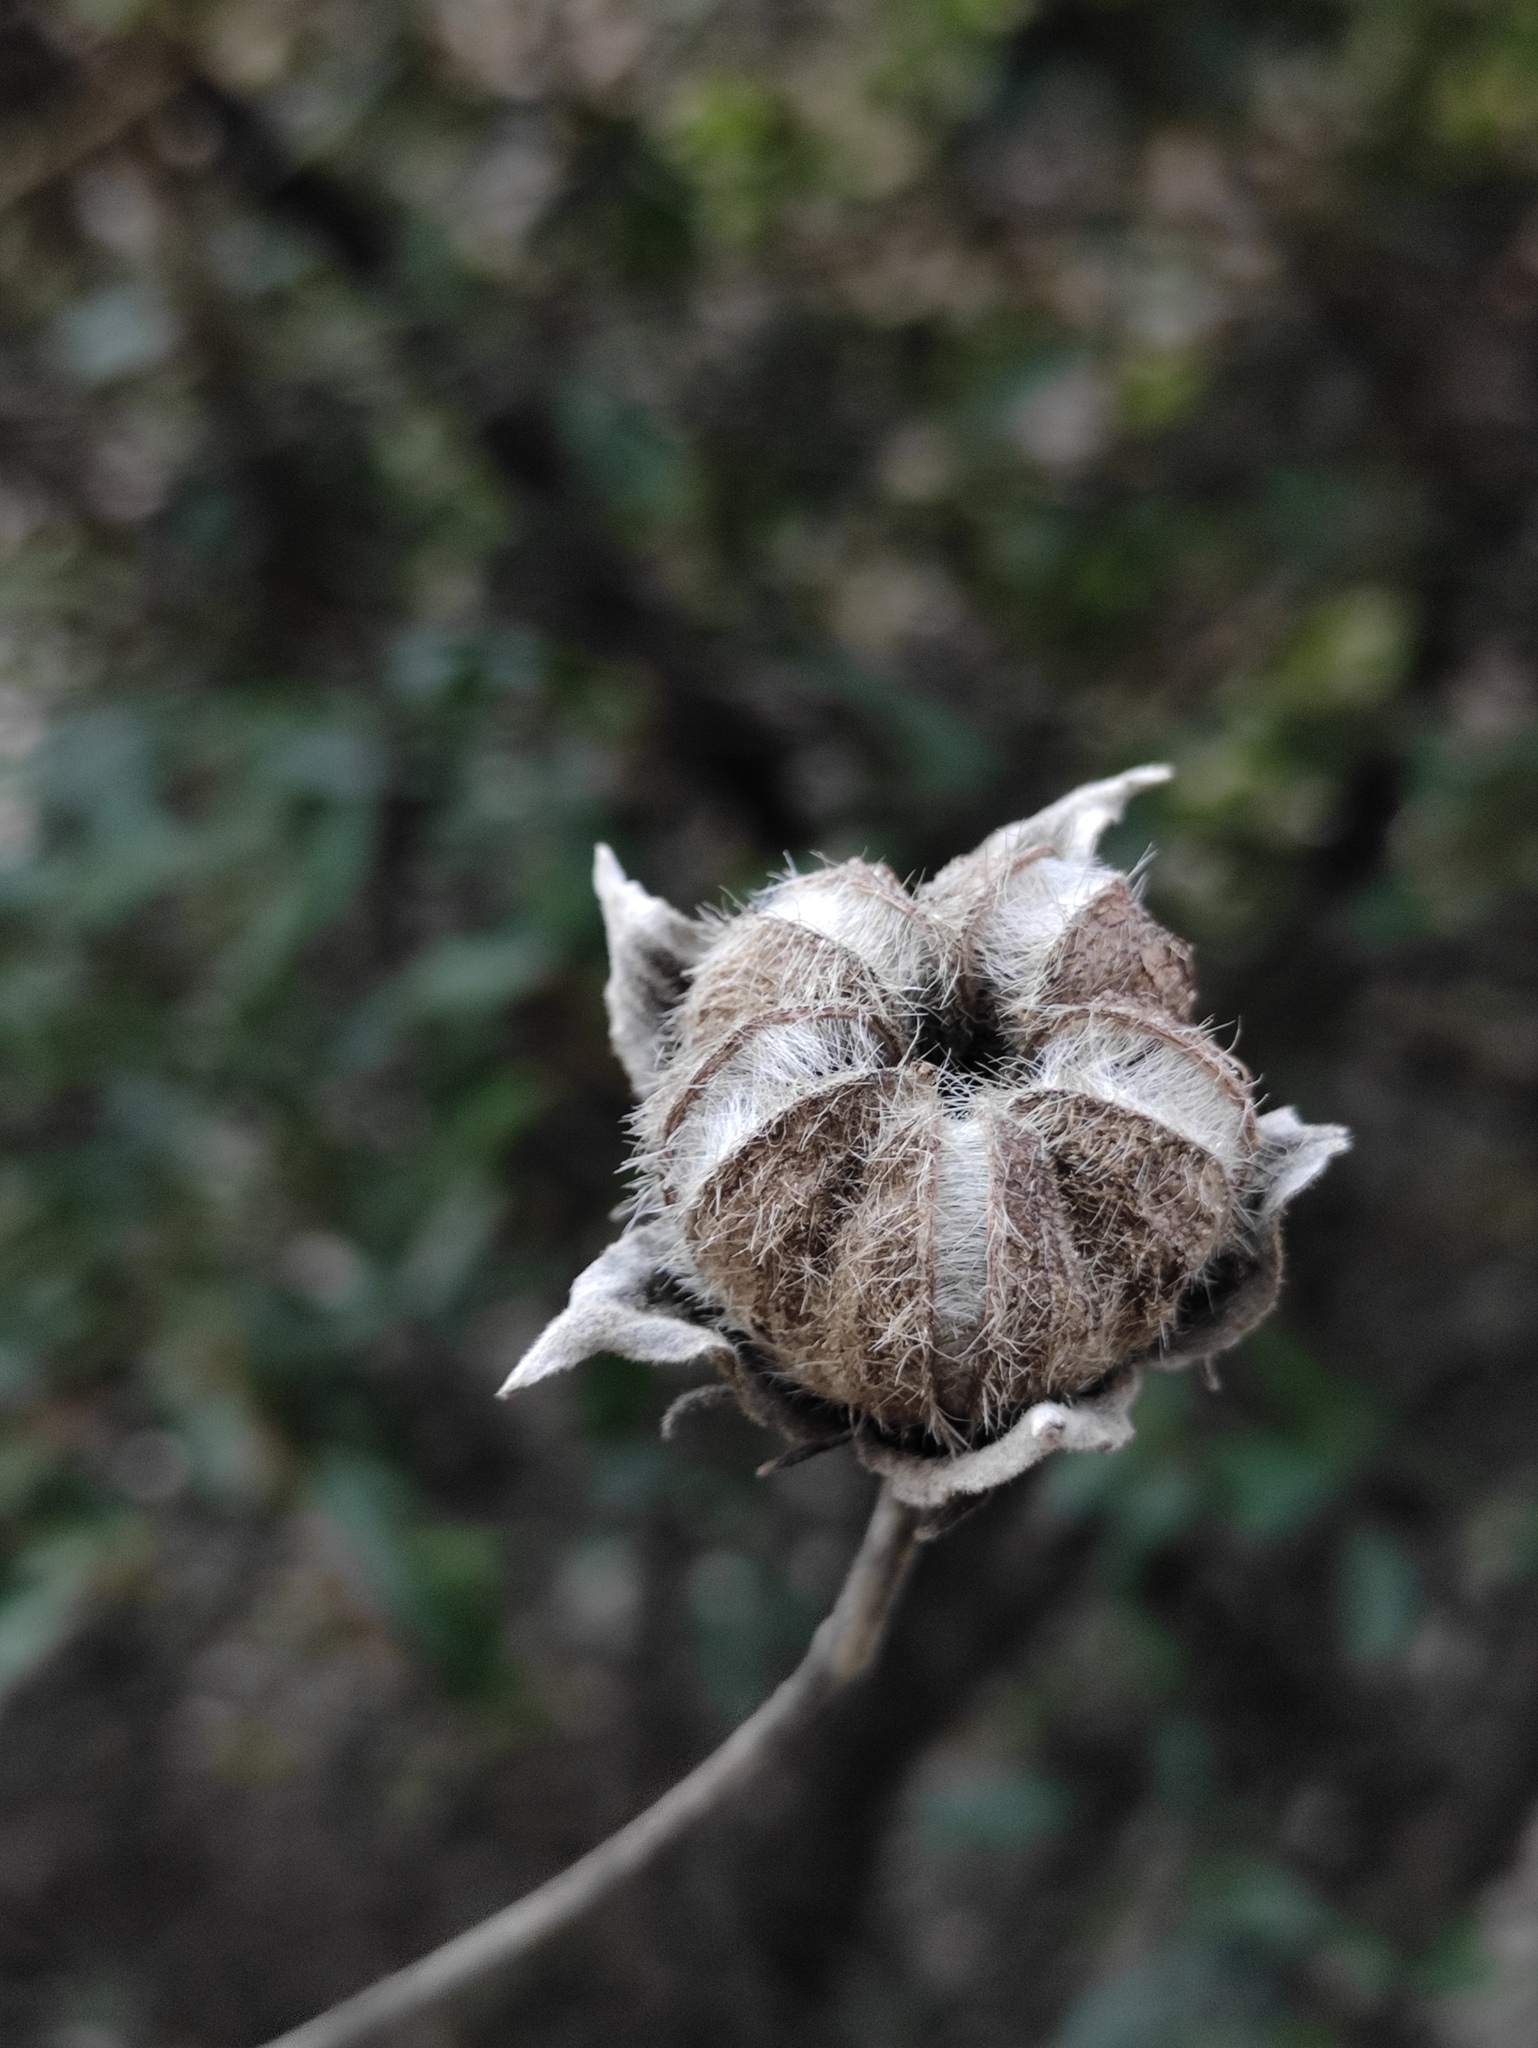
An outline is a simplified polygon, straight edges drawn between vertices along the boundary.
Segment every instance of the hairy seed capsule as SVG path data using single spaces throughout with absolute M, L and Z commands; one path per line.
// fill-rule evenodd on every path
M 1043 1397 L 1075 1394 L 1152 1345 L 1234 1226 L 1253 1134 L 1248 1075 L 1184 1020 L 1192 1001 L 1189 952 L 1145 913 L 1120 875 L 1039 847 L 958 864 L 914 899 L 888 870 L 854 861 L 778 884 L 722 932 L 693 968 L 643 1126 L 644 1192 L 675 1225 L 681 1265 L 799 1389 L 892 1431 L 969 1444 Z
M 1190 949 L 1148 915 L 1128 878 L 1096 859 L 1098 838 L 1131 796 L 1168 772 L 1146 768 L 1084 789 L 992 838 L 912 892 L 887 868 L 857 860 L 781 879 L 732 919 L 688 920 L 626 880 L 604 848 L 595 873 L 611 941 L 609 1008 L 615 1046 L 638 1092 L 635 1213 L 628 1232 L 574 1285 L 571 1308 L 541 1338 L 509 1384 L 524 1384 L 606 1345 L 649 1360 L 713 1357 L 754 1412 L 809 1442 L 853 1433 L 861 1455 L 918 1505 L 986 1489 L 1062 1442 L 1109 1448 L 1128 1434 L 1125 1411 L 1141 1365 L 1209 1356 L 1234 1342 L 1269 1308 L 1280 1275 L 1279 1212 L 1348 1140 L 1336 1126 L 1306 1127 L 1287 1109 L 1256 1116 L 1251 1076 L 1192 1020 L 1195 987 Z

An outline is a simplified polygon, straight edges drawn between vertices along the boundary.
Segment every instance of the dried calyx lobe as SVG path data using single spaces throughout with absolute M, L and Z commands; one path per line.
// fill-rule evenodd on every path
M 878 1469 L 935 1458 L 988 1484 L 1002 1442 L 1041 1420 L 1113 1412 L 1115 1441 L 1138 1366 L 1210 1355 L 1235 1341 L 1269 1308 L 1280 1275 L 1279 1209 L 1346 1141 L 1334 1127 L 1307 1128 L 1287 1110 L 1257 1117 L 1249 1074 L 1191 1019 L 1196 995 L 1189 949 L 1149 917 L 1126 878 L 1095 859 L 1096 841 L 1133 793 L 1167 773 L 1147 768 L 1083 790 L 990 840 L 911 892 L 886 868 L 855 861 L 778 881 L 732 919 L 690 920 L 638 889 L 600 848 L 596 880 L 611 935 L 610 1026 L 638 1094 L 635 1216 L 628 1233 L 578 1285 L 572 1305 L 514 1376 L 521 1384 L 601 1344 L 644 1357 L 711 1355 L 753 1411 L 802 1441 L 852 1434 Z

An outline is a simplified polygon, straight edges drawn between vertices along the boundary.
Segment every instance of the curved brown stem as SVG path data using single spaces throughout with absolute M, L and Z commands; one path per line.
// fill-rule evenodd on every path
M 658 1855 L 769 1761 L 786 1736 L 813 1714 L 827 1697 L 860 1677 L 872 1664 L 923 1534 L 920 1516 L 882 1488 L 861 1546 L 833 1606 L 794 1673 L 713 1753 L 641 1814 L 542 1886 L 423 1957 L 267 2044 L 265 2048 L 344 2048 L 375 2039 L 393 2026 L 441 2006 L 521 1959 L 585 1914 Z

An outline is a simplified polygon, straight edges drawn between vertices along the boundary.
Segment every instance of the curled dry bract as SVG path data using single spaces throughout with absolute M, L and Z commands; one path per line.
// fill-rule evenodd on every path
M 1233 1344 L 1269 1310 L 1281 1279 L 1280 1211 L 1349 1141 L 1340 1126 L 1305 1126 L 1289 1108 L 1258 1116 L 1248 1072 L 1195 1023 L 1191 950 L 1150 918 L 1127 879 L 1095 858 L 1099 837 L 1134 795 L 1170 773 L 1150 766 L 1078 790 L 1033 818 L 1005 828 L 912 892 L 887 868 L 857 860 L 776 881 L 736 917 L 689 919 L 626 879 L 604 846 L 594 867 L 612 958 L 606 997 L 614 1046 L 638 1094 L 635 1205 L 628 1229 L 574 1284 L 571 1301 L 508 1380 L 508 1392 L 605 1349 L 652 1363 L 711 1361 L 754 1415 L 805 1445 L 845 1440 L 912 1505 L 932 1509 L 1003 1482 L 1057 1448 L 1111 1449 L 1126 1441 L 1141 1368 L 1207 1358 Z

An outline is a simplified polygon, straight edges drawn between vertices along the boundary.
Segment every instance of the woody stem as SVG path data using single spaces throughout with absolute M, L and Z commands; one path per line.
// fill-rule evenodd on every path
M 404 2021 L 449 2004 L 467 1991 L 504 1972 L 582 1917 L 760 1771 L 828 1698 L 869 1671 L 921 1540 L 918 1514 L 882 1487 L 862 1542 L 830 1614 L 821 1622 L 800 1665 L 728 1739 L 658 1800 L 593 1849 L 533 1891 L 414 1962 L 267 2044 L 265 2048 L 345 2048 L 377 2039 Z

